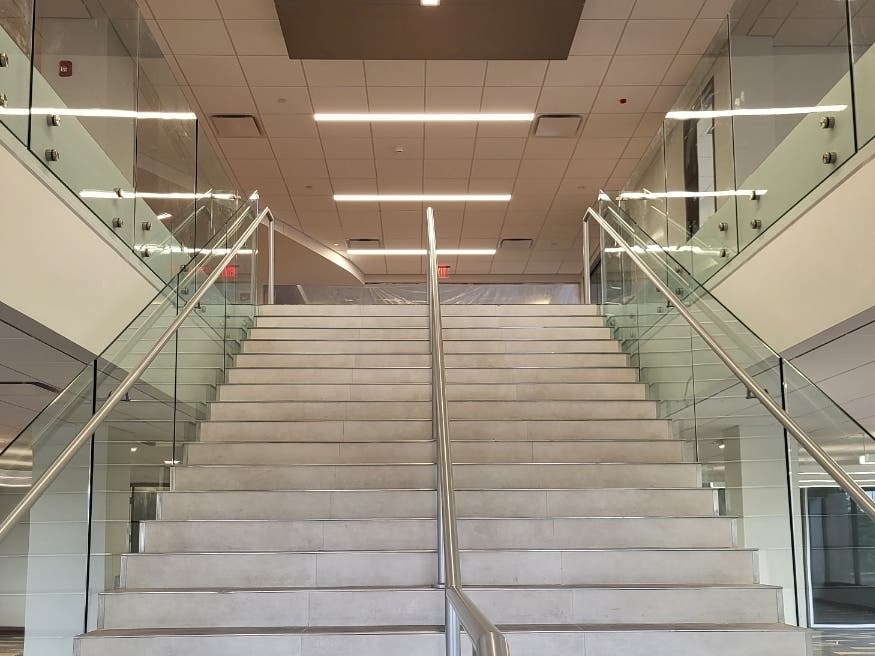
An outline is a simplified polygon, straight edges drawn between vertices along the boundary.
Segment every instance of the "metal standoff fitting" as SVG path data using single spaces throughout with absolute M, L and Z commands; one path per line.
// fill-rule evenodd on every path
M 3 108 L 7 107 L 8 103 L 8 97 L 6 93 L 0 93 L 0 107 L 4 107 Z
M 755 219 L 750 222 L 750 227 L 753 229 L 758 230 L 762 228 L 762 223 L 760 219 Z
M 9 57 L 7 53 L 6 52 L 2 52 L 1 54 L 0 52 L 0 67 L 4 68 L 9 66 Z
M 722 258 L 726 258 L 728 254 L 728 249 L 724 248 L 721 248 L 720 253 L 720 257 Z
M 819 125 L 821 129 L 831 129 L 835 127 L 835 116 L 824 116 L 820 118 Z
M 45 159 L 48 161 L 59 161 L 60 157 L 59 151 L 55 149 L 46 149 L 45 154 Z
M 148 248 L 144 248 L 141 252 L 141 256 L 144 258 L 148 258 L 152 255 L 151 254 Z
M 122 227 L 123 225 L 123 221 L 120 217 L 116 217 L 112 219 L 112 227 L 117 229 Z
M 141 224 L 141 229 L 144 231 L 150 231 L 152 227 L 152 223 L 149 221 L 143 221 Z
M 825 164 L 835 164 L 837 161 L 837 153 L 833 151 L 829 151 L 822 154 L 822 162 Z
M 728 224 L 725 222 L 721 222 L 718 224 L 718 228 L 720 232 L 727 232 L 728 230 Z
M 116 187 L 115 189 L 114 187 L 114 192 L 118 198 L 123 198 L 123 191 L 120 187 Z
M 57 114 L 49 115 L 46 118 L 47 125 L 50 127 L 59 127 L 61 124 L 61 116 Z
M 755 201 L 759 200 L 761 197 L 761 193 L 757 190 L 752 190 L 749 195 L 750 200 Z

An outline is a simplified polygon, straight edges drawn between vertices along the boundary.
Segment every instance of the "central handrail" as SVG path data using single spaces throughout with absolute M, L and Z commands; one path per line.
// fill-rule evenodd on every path
M 105 402 L 51 464 L 0 524 L 0 541 L 2 541 L 32 507 L 66 466 L 90 439 L 92 435 L 145 372 L 220 276 L 261 224 L 265 222 L 273 224 L 273 217 L 269 208 L 265 208 L 246 229 L 213 270 L 204 280 L 197 292 L 189 299 L 173 321 L 140 362 L 122 381 L 118 387 L 108 396 Z
M 478 608 L 462 589 L 453 478 L 446 390 L 445 370 L 436 247 L 436 234 L 433 208 L 429 207 L 426 213 L 428 267 L 427 271 L 429 320 L 432 360 L 432 393 L 434 437 L 437 444 L 438 496 L 438 579 L 440 587 L 445 588 L 446 653 L 450 656 L 459 656 L 461 650 L 459 630 L 460 622 L 472 642 L 474 656 L 509 656 L 509 648 L 505 637 Z
M 818 444 L 805 431 L 769 394 L 756 380 L 749 375 L 742 366 L 735 362 L 716 340 L 693 315 L 680 298 L 645 262 L 604 217 L 590 207 L 584 218 L 585 222 L 591 216 L 626 253 L 650 281 L 672 304 L 678 312 L 729 369 L 742 383 L 765 407 L 770 413 L 857 504 L 868 516 L 875 520 L 875 503 L 857 482 Z

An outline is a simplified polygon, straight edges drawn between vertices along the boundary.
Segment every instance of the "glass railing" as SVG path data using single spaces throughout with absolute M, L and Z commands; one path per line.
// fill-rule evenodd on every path
M 875 137 L 875 21 L 872 3 L 858 0 L 802 0 L 781 3 L 768 0 L 736 2 L 711 45 L 694 70 L 634 174 L 617 196 L 623 207 L 701 283 L 708 280 L 761 236 Z
M 68 3 L 43 0 L 0 0 L 0 123 L 90 209 L 84 215 L 100 221 L 166 283 L 224 226 L 246 197 L 225 172 L 208 137 L 190 107 L 135 0 L 110 0 L 71 8 Z
M 675 437 L 686 442 L 688 454 L 703 465 L 703 485 L 719 490 L 720 512 L 737 518 L 738 545 L 759 550 L 760 581 L 784 588 L 786 620 L 814 626 L 831 624 L 868 625 L 875 617 L 875 524 L 819 463 L 815 452 L 820 450 L 837 463 L 871 498 L 875 498 L 875 439 L 821 390 L 764 343 L 694 279 L 676 258 L 611 201 L 602 200 L 600 210 L 602 262 L 596 298 L 601 298 L 606 318 L 659 405 L 661 417 L 671 419 Z M 722 350 L 789 415 L 814 442 L 808 451 L 773 415 L 751 389 L 727 364 L 645 273 L 646 266 L 704 328 Z M 642 260 L 640 264 L 630 255 L 626 245 Z M 611 236 L 609 227 L 624 243 Z
M 226 230 L 204 244 L 190 265 L 176 275 L 128 326 L 0 455 L 0 521 L 9 517 L 11 511 L 120 386 L 141 364 L 184 310 L 188 314 L 164 346 L 69 463 L 65 465 L 27 513 L 0 542 L 0 626 L 13 654 L 68 656 L 73 653 L 73 637 L 97 626 L 99 593 L 118 587 L 123 568 L 122 554 L 139 551 L 139 523 L 156 517 L 157 492 L 168 489 L 174 465 L 182 461 L 185 445 L 197 438 L 196 424 L 203 419 L 233 357 L 240 349 L 264 289 L 258 278 L 256 264 L 257 244 L 266 226 L 252 227 L 257 214 L 255 204 L 248 204 L 229 219 Z

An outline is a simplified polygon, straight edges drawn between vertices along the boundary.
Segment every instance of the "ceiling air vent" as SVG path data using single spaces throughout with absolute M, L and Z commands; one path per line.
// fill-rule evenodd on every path
M 231 114 L 226 114 L 222 115 L 212 115 L 211 118 L 213 125 L 218 137 L 223 138 L 252 138 L 262 136 L 262 131 L 255 117 L 251 115 Z
M 578 136 L 583 123 L 582 115 L 540 115 L 536 119 L 533 129 L 533 136 L 548 138 L 573 138 Z
M 500 250 L 514 250 L 518 251 L 523 250 L 532 250 L 534 243 L 534 239 L 514 238 L 510 238 L 508 239 L 501 239 L 499 247 Z
M 351 239 L 347 241 L 347 249 L 378 249 L 382 247 L 381 240 L 379 239 Z

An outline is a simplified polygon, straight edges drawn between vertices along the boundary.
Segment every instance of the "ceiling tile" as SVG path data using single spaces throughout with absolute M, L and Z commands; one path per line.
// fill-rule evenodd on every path
M 550 62 L 545 81 L 545 86 L 597 86 L 601 84 L 611 60 L 611 56 L 571 56 L 567 60 Z
M 704 4 L 704 0 L 637 0 L 631 15 L 631 19 L 660 19 L 683 18 L 696 18 Z
M 472 164 L 471 173 L 471 178 L 482 178 L 497 179 L 502 178 L 513 180 L 517 175 L 520 164 L 520 159 L 475 159 Z
M 371 132 L 374 138 L 416 138 L 421 139 L 424 135 L 424 125 L 420 123 L 394 122 L 387 122 L 385 123 L 375 123 L 370 126 Z
M 326 158 L 332 159 L 374 159 L 374 151 L 373 140 L 370 138 L 359 138 L 331 139 L 323 138 L 322 143 Z
M 249 92 L 238 87 L 228 87 L 213 86 L 209 87 L 192 87 L 199 104 L 206 114 L 253 114 L 256 110 L 255 104 Z
M 424 163 L 424 174 L 426 178 L 445 178 L 450 179 L 465 178 L 465 181 L 470 176 L 472 163 L 470 159 L 426 159 Z
M 226 24 L 235 48 L 238 55 L 287 55 L 288 53 L 279 22 L 275 20 L 227 20 Z
M 490 61 L 486 74 L 486 86 L 542 86 L 548 65 L 547 61 Z
M 205 21 L 210 20 L 221 20 L 222 17 L 214 0 L 187 0 L 183 2 L 176 0 L 149 0 L 148 5 L 155 19 L 161 20 L 166 19 L 188 19 Z
M 253 87 L 252 92 L 259 112 L 265 114 L 304 114 L 312 112 L 313 108 L 311 104 L 307 88 L 303 87 Z
M 429 159 L 472 159 L 475 145 L 475 139 L 425 139 L 425 156 Z
M 310 93 L 314 112 L 368 112 L 367 92 L 365 87 L 339 86 L 330 87 L 310 86 Z M 307 64 L 305 61 L 305 69 Z
M 669 111 L 674 108 L 674 104 L 678 99 L 684 87 L 680 86 L 669 86 L 665 85 L 659 87 L 656 91 L 647 110 L 649 112 L 657 112 L 664 113 Z
M 478 159 L 520 159 L 523 155 L 526 144 L 526 139 L 477 139 L 474 157 Z
M 700 18 L 718 18 L 722 19 L 727 16 L 735 0 L 706 0 L 702 9 L 699 15 Z
M 482 123 L 477 126 L 475 131 L 471 136 L 476 135 L 483 138 L 527 138 L 532 130 L 532 124 L 520 122 L 497 122 L 495 123 Z
M 367 86 L 390 86 L 421 87 L 425 85 L 425 61 L 364 61 Z
M 312 159 L 302 160 L 283 160 L 279 162 L 280 169 L 284 178 L 291 179 L 322 178 L 328 178 L 329 174 L 324 160 Z
M 653 137 L 662 126 L 665 118 L 663 113 L 646 113 L 643 117 L 633 136 L 639 137 L 648 136 Z
M 429 60 L 426 64 L 426 85 L 431 86 L 483 86 L 486 70 L 486 61 L 453 61 Z
M 367 90 L 370 111 L 391 113 L 398 112 L 424 112 L 424 105 L 425 91 L 424 87 L 381 86 L 369 86 Z
M 273 138 L 271 141 L 276 158 L 281 160 L 290 159 L 321 159 L 324 157 L 322 143 L 319 139 L 309 138 Z
M 582 14 L 582 19 L 628 19 L 636 0 L 586 0 Z
M 298 115 L 261 114 L 260 119 L 262 125 L 269 138 L 318 138 L 319 134 L 317 130 L 316 124 L 311 114 Z
M 586 137 L 580 139 L 577 147 L 573 155 L 573 159 L 617 159 L 622 155 L 630 140 L 626 137 L 612 138 Z
M 332 195 L 325 195 L 321 196 L 315 195 L 302 195 L 292 197 L 296 211 L 303 217 L 307 216 L 311 212 L 318 212 L 336 216 L 337 209 L 334 201 Z
M 537 178 L 526 177 L 528 178 L 520 178 L 516 180 L 513 190 L 514 194 L 546 194 L 553 195 L 558 191 L 559 185 L 559 179 Z
M 223 16 L 226 20 L 241 19 L 250 19 L 248 20 L 260 19 L 277 21 L 277 15 L 274 0 L 217 0 L 220 9 Z M 179 4 L 187 4 L 188 0 Z
M 351 179 L 332 177 L 331 184 L 335 194 L 373 194 L 378 192 L 376 177 L 369 179 Z
M 487 87 L 484 91 L 482 107 L 482 111 L 487 112 L 533 112 L 536 108 L 540 91 L 540 87 Z
M 651 86 L 658 85 L 664 78 L 673 60 L 673 55 L 618 55 L 613 58 L 603 84 L 610 85 L 638 85 Z
M 424 137 L 427 139 L 474 139 L 478 134 L 482 134 L 483 129 L 491 124 L 461 123 L 429 123 L 424 126 Z
M 632 137 L 641 119 L 641 114 L 632 115 L 616 114 L 591 114 L 587 120 L 582 135 L 584 137 Z
M 570 159 L 578 142 L 578 138 L 542 138 L 532 137 L 527 142 L 524 153 L 524 157 L 534 159 L 561 159 L 565 160 Z
M 524 158 L 519 169 L 519 178 L 532 178 L 561 179 L 568 165 L 567 159 L 549 159 L 541 160 Z
M 625 20 L 581 20 L 570 51 L 570 55 L 613 55 L 615 51 L 626 24 Z
M 241 138 L 239 139 L 218 139 L 219 143 L 222 150 L 229 159 L 241 160 L 244 159 L 267 159 L 275 157 L 270 142 L 265 138 L 261 139 L 257 138 Z
M 288 180 L 286 185 L 290 193 L 295 197 L 304 196 L 331 196 L 333 191 L 331 182 L 325 178 L 316 178 L 304 179 L 300 179 Z
M 636 137 L 631 139 L 622 154 L 622 158 L 642 158 L 653 139 L 649 137 Z
M 247 83 L 242 70 L 236 57 L 231 55 L 220 56 L 180 55 L 177 60 L 189 85 L 196 86 L 241 86 L 245 87 Z
M 604 114 L 613 113 L 628 114 L 626 113 L 640 114 L 646 111 L 656 91 L 657 86 L 602 86 L 598 96 L 593 106 L 593 113 Z
M 415 138 L 376 138 L 374 141 L 374 151 L 377 159 L 401 159 L 422 161 L 424 144 L 423 139 Z
M 300 61 L 290 59 L 286 56 L 241 56 L 239 60 L 248 83 L 253 86 L 306 86 L 302 65 Z
M 427 87 L 425 91 L 425 110 L 431 112 L 479 112 L 481 107 L 483 92 L 482 87 L 466 86 L 456 87 Z
M 431 177 L 426 173 L 424 179 L 423 188 L 428 190 L 431 193 L 468 193 L 469 189 L 469 177 L 459 178 L 437 177 Z M 470 166 L 467 171 L 466 176 L 470 175 Z M 435 162 L 441 162 L 445 160 L 435 160 Z
M 574 87 L 545 87 L 541 93 L 537 108 L 538 113 L 582 114 L 586 114 L 590 111 L 599 87 L 572 86 Z
M 472 177 L 469 184 L 469 193 L 506 194 L 512 192 L 514 184 L 514 178 L 476 178 Z
M 696 21 L 690 30 L 680 49 L 680 53 L 685 54 L 700 54 L 706 51 L 720 28 L 724 25 L 724 21 L 717 19 L 704 19 Z
M 193 54 L 200 55 L 234 55 L 234 49 L 223 22 L 219 21 L 189 20 L 170 20 L 166 21 L 159 21 L 160 28 L 174 54 L 179 55 Z
M 640 160 L 636 158 L 626 158 L 618 160 L 615 168 L 611 174 L 613 178 L 620 178 L 627 179 L 632 175 Z
M 677 19 L 679 20 L 630 20 L 618 47 L 617 53 L 626 55 L 639 54 L 653 55 L 658 54 L 677 54 L 693 23 L 692 20 Z
M 676 85 L 685 85 L 690 78 L 698 63 L 701 59 L 700 55 L 691 55 L 679 54 L 674 59 L 667 71 L 662 81 L 663 84 Z
M 305 60 L 303 64 L 308 83 L 313 86 L 325 86 L 329 87 L 344 86 L 362 87 L 366 85 L 364 70 L 364 65 L 363 61 L 331 60 Z

